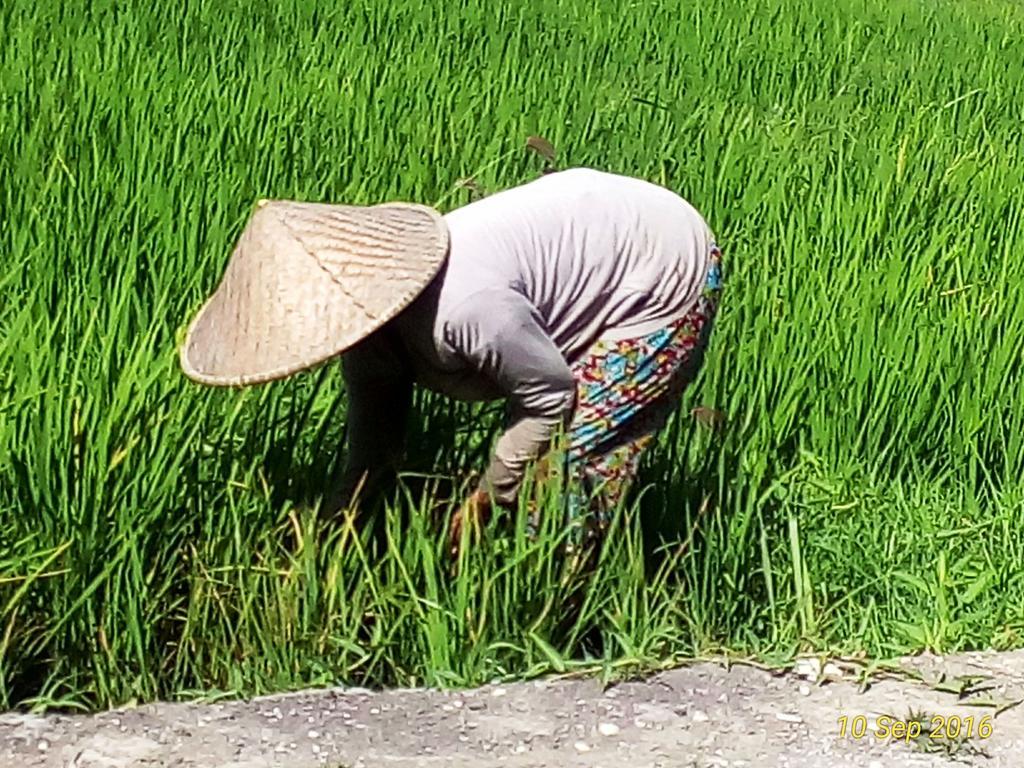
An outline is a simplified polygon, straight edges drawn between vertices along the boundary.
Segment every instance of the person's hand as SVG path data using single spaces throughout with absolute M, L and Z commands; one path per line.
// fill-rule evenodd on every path
M 330 524 L 339 524 L 350 510 L 359 512 L 374 489 L 375 480 L 374 473 L 367 469 L 359 467 L 348 467 L 342 472 L 341 476 L 328 490 L 321 501 L 320 512 L 321 519 Z
M 462 533 L 464 528 L 469 527 L 469 534 L 471 544 L 480 534 L 481 527 L 489 520 L 492 506 L 489 495 L 483 490 L 475 490 L 453 515 L 449 528 L 449 552 L 453 560 L 458 560 L 462 543 Z

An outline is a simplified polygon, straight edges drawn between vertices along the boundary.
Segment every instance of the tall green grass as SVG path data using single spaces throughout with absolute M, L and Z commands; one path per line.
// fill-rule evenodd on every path
M 1024 12 L 1011 1 L 880 0 L 660 3 L 561 0 L 497 6 L 473 1 L 203 3 L 8 0 L 0 6 L 0 579 L 0 703 L 93 707 L 201 692 L 249 693 L 328 682 L 459 684 L 565 668 L 581 655 L 580 632 L 561 625 L 556 523 L 534 544 L 518 529 L 493 534 L 454 578 L 440 556 L 441 539 L 419 494 L 398 492 L 385 526 L 387 548 L 344 522 L 324 538 L 316 533 L 314 503 L 337 459 L 346 406 L 336 366 L 243 393 L 205 390 L 184 380 L 174 355 L 184 324 L 215 285 L 255 198 L 280 197 L 360 203 L 402 198 L 454 207 L 469 198 L 455 183 L 471 175 L 489 191 L 529 180 L 540 166 L 521 149 L 526 135 L 543 134 L 560 149 L 560 162 L 646 177 L 682 193 L 707 215 L 728 257 L 727 294 L 704 373 L 645 465 L 639 518 L 623 519 L 596 577 L 583 618 L 603 629 L 605 670 L 716 649 L 783 656 L 802 646 L 873 653 L 1020 645 L 1024 621 L 1024 410 L 1020 340 L 1024 331 L 1021 125 L 1024 115 Z M 409 467 L 458 480 L 481 464 L 501 414 L 420 396 Z M 686 413 L 700 403 L 728 414 L 723 432 L 702 431 Z

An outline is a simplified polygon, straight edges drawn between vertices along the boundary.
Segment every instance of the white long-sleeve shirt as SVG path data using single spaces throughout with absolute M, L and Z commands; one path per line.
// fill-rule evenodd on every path
M 574 407 L 576 386 L 570 367 L 596 341 L 636 337 L 653 331 L 686 314 L 696 304 L 705 280 L 714 236 L 700 214 L 677 194 L 643 180 L 586 169 L 575 169 L 551 174 L 452 211 L 445 216 L 450 238 L 449 257 L 440 275 L 405 312 L 342 357 L 349 394 L 349 466 L 351 471 L 396 459 L 413 382 L 461 400 L 510 399 L 512 422 L 498 441 L 483 483 L 501 503 L 513 500 L 526 463 L 544 450 L 561 425 L 569 423 Z

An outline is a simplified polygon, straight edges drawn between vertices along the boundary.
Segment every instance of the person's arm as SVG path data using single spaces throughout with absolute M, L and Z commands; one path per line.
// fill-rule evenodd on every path
M 400 361 L 385 336 L 372 336 L 342 355 L 342 365 L 347 397 L 346 450 L 340 492 L 333 505 L 337 508 L 348 506 L 358 491 L 358 500 L 371 498 L 380 488 L 382 482 L 395 474 L 402 458 L 407 420 L 412 401 L 413 385 L 412 375 Z
M 498 504 L 507 506 L 514 503 L 528 463 L 545 452 L 560 429 L 570 422 L 575 406 L 576 384 L 571 371 L 560 351 L 543 326 L 539 313 L 522 295 L 510 290 L 493 290 L 476 294 L 457 309 L 447 329 L 450 346 L 479 373 L 494 382 L 510 402 L 511 423 L 497 441 L 490 463 L 478 486 L 478 493 L 486 494 Z

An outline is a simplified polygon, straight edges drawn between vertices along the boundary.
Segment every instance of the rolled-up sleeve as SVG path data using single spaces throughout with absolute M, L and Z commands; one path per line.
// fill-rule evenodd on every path
M 489 379 L 509 399 L 511 422 L 497 442 L 489 465 L 480 486 L 501 504 L 510 504 L 514 502 L 528 463 L 543 453 L 562 427 L 571 420 L 575 404 L 576 386 L 572 373 L 561 352 L 546 331 L 537 310 L 523 295 L 509 289 L 481 291 L 466 299 L 452 314 L 446 328 L 446 341 L 454 352 L 467 362 L 477 373 Z

